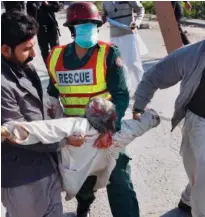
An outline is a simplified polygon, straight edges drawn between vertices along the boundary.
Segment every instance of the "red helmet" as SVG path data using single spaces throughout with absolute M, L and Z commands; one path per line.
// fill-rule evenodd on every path
M 78 24 L 84 23 L 86 22 L 90 22 L 98 24 L 98 26 L 101 26 L 103 22 L 102 21 L 101 17 L 97 8 L 96 5 L 90 2 L 78 2 L 70 5 L 67 10 L 67 19 L 65 23 L 62 25 L 67 26 L 72 26 Z

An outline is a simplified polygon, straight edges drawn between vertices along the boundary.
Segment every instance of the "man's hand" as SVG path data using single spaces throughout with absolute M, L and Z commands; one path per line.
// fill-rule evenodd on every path
M 135 31 L 135 29 L 140 27 L 140 22 L 142 21 L 139 20 L 134 21 L 136 22 L 131 22 L 130 27 L 132 31 Z
M 188 1 L 186 1 L 185 4 L 185 8 L 189 10 L 192 8 L 191 3 Z
M 47 109 L 47 113 L 50 118 L 54 119 L 56 115 L 57 109 L 54 105 L 51 105 L 51 107 Z
M 29 134 L 23 127 L 19 126 L 18 129 L 18 136 L 14 135 L 13 133 L 9 133 L 5 127 L 1 127 L 1 142 L 5 141 L 6 139 L 9 143 L 14 144 L 19 144 L 28 137 Z
M 43 4 L 47 6 L 48 6 L 49 2 L 48 4 L 48 1 L 43 1 Z
M 139 121 L 142 113 L 137 112 L 133 112 L 133 119 L 138 120 Z
M 137 26 L 135 22 L 131 22 L 130 26 L 131 30 L 136 30 L 134 29 L 138 27 Z
M 8 133 L 6 128 L 5 127 L 1 127 L 1 142 L 3 142 L 9 137 L 9 133 Z
M 85 141 L 85 137 L 81 136 L 72 135 L 72 136 L 67 137 L 66 141 L 67 139 L 67 145 L 70 145 L 76 147 L 80 147 Z

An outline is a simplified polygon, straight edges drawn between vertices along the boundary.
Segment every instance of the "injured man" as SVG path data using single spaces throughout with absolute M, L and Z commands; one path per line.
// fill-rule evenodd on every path
M 109 182 L 109 178 L 113 169 L 114 169 L 117 159 L 121 150 L 135 139 L 135 138 L 140 136 L 152 128 L 156 127 L 160 121 L 158 114 L 152 110 L 146 110 L 141 116 L 140 121 L 131 119 L 122 120 L 121 131 L 117 132 L 115 130 L 115 122 L 117 117 L 115 107 L 112 102 L 101 98 L 93 98 L 86 107 L 85 118 L 65 118 L 50 120 L 27 122 L 8 122 L 1 128 L 9 135 L 10 139 L 21 145 L 30 145 L 40 142 L 44 145 L 55 142 L 59 142 L 59 169 L 62 179 L 63 189 L 67 194 L 67 200 L 72 199 L 79 191 L 88 176 L 94 175 L 97 176 L 97 181 L 95 185 L 95 190 L 105 187 Z M 73 135 L 85 137 L 85 142 L 79 147 L 75 147 L 70 145 L 66 145 L 65 138 Z

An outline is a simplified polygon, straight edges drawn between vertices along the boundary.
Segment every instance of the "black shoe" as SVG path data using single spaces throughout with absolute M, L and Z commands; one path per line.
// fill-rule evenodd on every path
M 183 212 L 191 214 L 191 207 L 186 204 L 181 200 L 180 201 L 178 205 L 178 208 L 182 210 Z
M 76 216 L 79 217 L 91 217 L 90 212 L 90 210 L 86 211 L 85 212 L 78 215 Z

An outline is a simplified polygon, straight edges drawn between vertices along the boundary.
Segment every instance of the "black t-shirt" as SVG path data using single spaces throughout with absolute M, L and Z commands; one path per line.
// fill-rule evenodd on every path
M 184 14 L 182 5 L 180 1 L 179 2 L 177 1 L 171 1 L 172 7 L 173 7 L 175 16 L 177 21 L 179 22 L 181 18 L 182 18 Z
M 58 25 L 58 24 L 55 17 L 55 12 L 58 12 L 60 8 L 60 6 L 58 2 L 56 1 L 48 1 L 48 5 L 43 4 L 43 1 L 28 1 L 27 4 L 27 13 L 31 16 L 35 18 L 38 22 L 40 26 L 40 28 L 44 25 L 46 25 L 52 27 L 57 27 Z
M 205 118 L 205 69 L 204 69 L 202 77 L 199 85 L 195 93 L 190 101 L 188 105 L 188 109 L 199 116 Z

